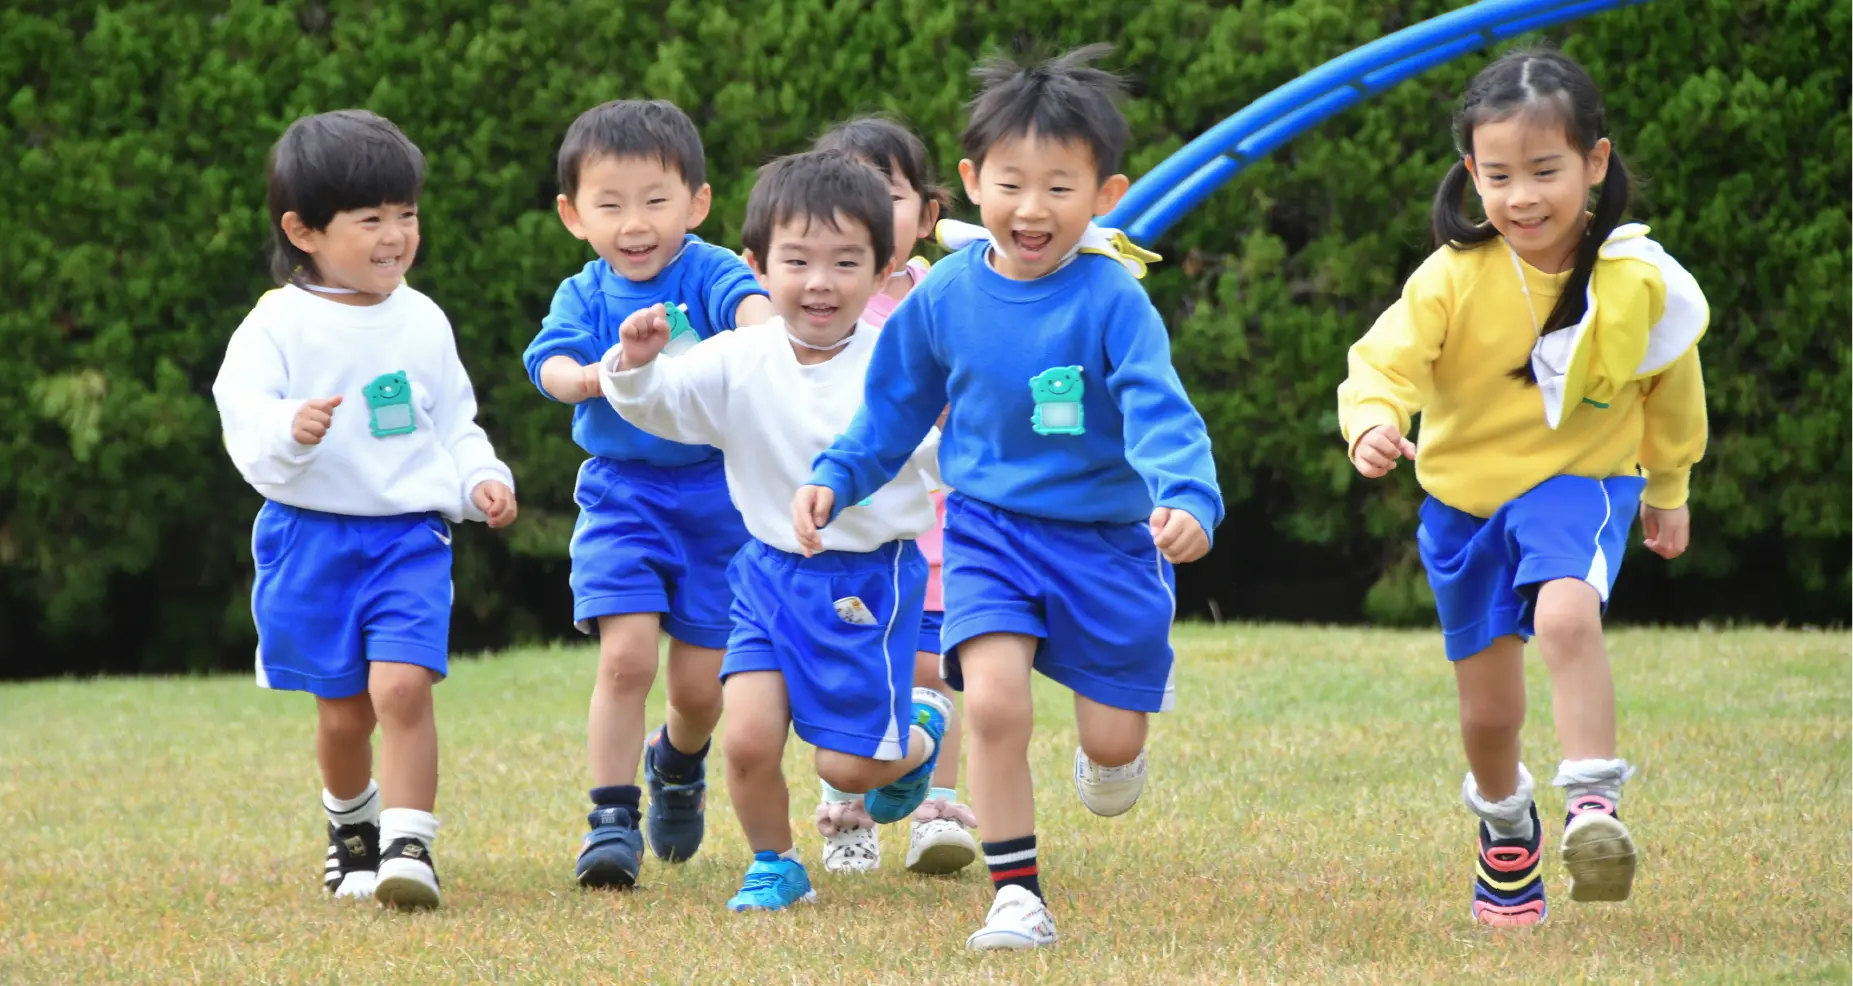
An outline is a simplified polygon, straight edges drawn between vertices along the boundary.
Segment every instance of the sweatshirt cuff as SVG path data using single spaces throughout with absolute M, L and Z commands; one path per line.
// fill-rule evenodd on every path
M 1401 417 L 1396 410 L 1388 405 L 1374 401 L 1359 403 L 1344 420 L 1345 436 L 1347 443 L 1347 459 L 1354 457 L 1358 441 L 1375 427 L 1387 426 L 1406 432 L 1407 428 L 1403 426 Z
M 848 470 L 838 463 L 828 460 L 814 462 L 813 472 L 806 485 L 824 486 L 832 490 L 834 498 L 830 517 L 833 521 L 850 502 L 849 495 L 853 480 Z
M 1690 468 L 1671 470 L 1651 470 L 1645 472 L 1646 483 L 1642 498 L 1645 504 L 1656 509 L 1673 510 L 1686 505 L 1688 501 Z
M 624 402 L 633 401 L 647 392 L 652 388 L 658 365 L 662 357 L 654 359 L 640 367 L 632 368 L 620 368 L 622 360 L 622 344 L 611 347 L 599 362 L 601 387 L 606 397 L 615 407 Z

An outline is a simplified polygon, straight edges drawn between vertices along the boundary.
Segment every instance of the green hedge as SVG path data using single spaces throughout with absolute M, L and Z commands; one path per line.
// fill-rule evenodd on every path
M 1251 99 L 1347 49 L 1459 4 L 1350 0 L 1223 5 L 1194 0 L 1084 5 L 1008 0 L 975 6 L 917 0 L 589 1 L 536 5 L 428 0 L 109 4 L 64 0 L 10 5 L 0 15 L 0 299 L 0 672 L 108 666 L 157 670 L 238 665 L 249 658 L 248 525 L 258 503 L 224 458 L 208 390 L 228 334 L 266 286 L 262 170 L 267 147 L 294 117 L 361 104 L 395 120 L 430 156 L 424 253 L 412 279 L 450 312 L 484 406 L 483 421 L 520 479 L 523 520 L 506 535 L 472 529 L 457 542 L 460 640 L 488 644 L 562 629 L 574 465 L 567 414 L 532 391 L 518 360 L 557 283 L 588 256 L 553 217 L 552 153 L 576 112 L 613 96 L 665 96 L 692 111 L 707 141 L 717 209 L 702 234 L 733 244 L 754 166 L 801 146 L 825 123 L 860 110 L 895 109 L 916 123 L 950 175 L 972 61 L 1000 44 L 1118 42 L 1114 66 L 1136 79 L 1134 176 Z M 1560 35 L 1606 89 L 1616 143 L 1651 183 L 1640 213 L 1706 287 L 1715 316 L 1705 349 L 1715 439 L 1694 483 L 1696 548 L 1672 570 L 1692 586 L 1784 585 L 1803 608 L 1841 615 L 1849 592 L 1848 4 L 1843 0 L 1663 0 L 1574 24 Z M 1301 138 L 1215 196 L 1174 231 L 1149 286 L 1176 328 L 1178 364 L 1214 431 L 1226 492 L 1248 521 L 1225 529 L 1215 572 L 1252 583 L 1260 569 L 1243 545 L 1284 543 L 1375 584 L 1367 608 L 1377 619 L 1419 619 L 1425 605 L 1411 556 L 1415 491 L 1408 478 L 1366 486 L 1345 465 L 1330 414 L 1344 353 L 1425 253 L 1426 202 L 1449 154 L 1448 105 L 1482 56 L 1433 71 Z

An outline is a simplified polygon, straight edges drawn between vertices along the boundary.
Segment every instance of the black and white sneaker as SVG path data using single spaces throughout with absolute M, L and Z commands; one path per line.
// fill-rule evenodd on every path
M 407 837 L 394 840 L 381 855 L 374 897 L 381 905 L 403 909 L 432 908 L 438 906 L 440 899 L 439 881 L 429 847 L 419 839 Z
M 380 829 L 376 823 L 361 823 L 337 827 L 331 823 L 328 827 L 329 837 L 324 880 L 325 889 L 338 899 L 364 899 L 373 895 L 380 858 Z

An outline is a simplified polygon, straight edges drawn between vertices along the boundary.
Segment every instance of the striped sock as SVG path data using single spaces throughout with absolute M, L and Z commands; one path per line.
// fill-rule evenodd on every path
M 982 842 L 982 849 L 995 889 L 1010 885 L 1021 886 L 1041 898 L 1037 861 L 1036 836 L 1031 835 L 994 842 Z
M 322 798 L 324 808 L 330 823 L 338 827 L 356 824 L 378 824 L 380 809 L 380 799 L 376 782 L 370 779 L 366 788 L 354 797 L 347 799 L 338 798 L 325 789 Z

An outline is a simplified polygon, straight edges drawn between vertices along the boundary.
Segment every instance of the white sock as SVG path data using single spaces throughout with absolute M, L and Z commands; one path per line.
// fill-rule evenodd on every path
M 1517 768 L 1518 785 L 1513 794 L 1497 802 L 1491 802 L 1482 797 L 1471 772 L 1465 775 L 1462 792 L 1463 803 L 1486 823 L 1494 839 L 1523 838 L 1529 839 L 1533 834 L 1530 811 L 1534 790 L 1534 780 L 1521 761 Z
M 798 850 L 796 846 L 779 854 L 780 859 L 798 862 L 799 858 Z
M 337 827 L 366 823 L 377 823 L 380 815 L 380 808 L 377 783 L 370 779 L 365 789 L 352 799 L 339 799 L 326 789 L 322 796 L 323 805 L 329 821 Z
M 1633 775 L 1635 769 L 1622 759 L 1562 760 L 1553 784 L 1565 790 L 1567 800 L 1572 801 L 1587 795 L 1596 795 L 1618 806 L 1621 785 Z
M 924 742 L 926 753 L 921 762 L 924 763 L 934 755 L 937 745 L 931 736 L 921 726 L 915 725 L 910 727 L 913 732 L 909 742 L 917 744 Z
M 401 838 L 411 838 L 419 840 L 428 848 L 432 846 L 439 823 L 432 813 L 416 809 L 394 808 L 380 811 L 381 839 L 382 848 L 389 846 L 394 841 Z
M 844 792 L 835 788 L 827 782 L 820 779 L 823 801 L 827 803 L 841 803 L 860 802 L 863 798 L 862 794 Z

